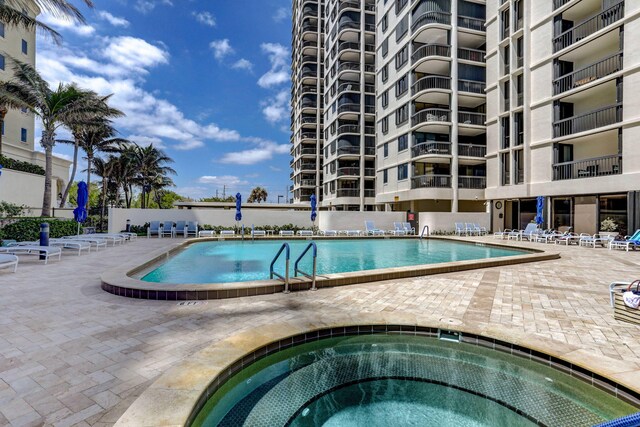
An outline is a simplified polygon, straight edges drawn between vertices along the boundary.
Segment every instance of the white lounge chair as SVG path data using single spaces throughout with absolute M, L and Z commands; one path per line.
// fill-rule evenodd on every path
M 173 221 L 164 221 L 161 228 L 161 236 L 163 237 L 168 235 L 168 236 L 172 238 L 175 237 L 175 229 Z
M 294 236 L 294 231 L 292 230 L 280 230 L 279 233 L 280 236 Z
M 640 228 L 631 236 L 625 236 L 625 240 L 611 240 L 609 243 L 609 250 L 616 249 L 623 249 L 628 252 L 630 248 L 636 249 L 636 247 L 640 247 Z
M 410 222 L 403 222 L 402 224 L 406 234 L 410 234 L 415 235 L 416 233 L 416 231 L 414 227 L 412 227 Z
M 556 244 L 563 244 L 568 246 L 575 243 L 575 244 L 579 244 L 579 243 L 581 236 L 575 233 L 571 232 L 568 232 L 561 236 L 556 238 L 554 242 Z
M 83 250 L 85 250 L 90 253 L 91 249 L 91 243 L 86 241 L 81 240 L 69 239 L 59 239 L 49 239 L 49 245 L 51 246 L 60 247 L 66 249 L 72 249 L 78 251 L 79 256 Z
M 17 270 L 17 268 L 19 261 L 18 257 L 14 255 L 10 254 L 0 254 L 0 268 L 8 268 L 13 267 L 14 274 Z
M 313 236 L 313 231 L 311 230 L 300 230 L 297 232 L 298 236 Z
M 403 224 L 400 222 L 394 222 L 393 225 L 394 225 L 394 229 L 388 231 L 389 234 L 397 236 L 403 236 L 407 234 L 406 230 L 404 228 Z
M 87 235 L 74 235 L 70 236 L 64 236 L 63 239 L 66 240 L 71 240 L 83 242 L 87 242 L 93 247 L 97 250 L 102 247 L 106 248 L 108 243 L 105 239 L 101 238 L 94 238 Z
M 255 237 L 266 237 L 266 231 L 264 230 L 252 230 L 252 236 Z
M 212 237 L 216 235 L 216 232 L 213 230 L 199 230 L 197 236 L 200 237 Z
M 319 230 L 318 233 L 318 235 L 328 237 L 334 237 L 338 235 L 338 232 L 335 230 Z
M 467 230 L 464 224 L 462 223 L 454 223 L 455 225 L 455 234 L 459 235 L 457 236 L 467 235 Z
M 375 227 L 373 221 L 364 221 L 365 227 L 365 231 L 367 235 L 375 235 L 373 236 L 379 235 L 383 235 L 385 234 L 384 230 L 379 229 Z
M 473 226 L 480 236 L 489 234 L 488 233 L 488 230 L 484 227 L 478 224 L 474 223 L 473 222 Z
M 152 237 L 150 236 L 157 235 L 158 237 L 162 237 L 161 232 L 161 226 L 159 221 L 151 221 L 149 227 L 147 227 L 147 238 Z
M 471 223 L 465 223 L 465 227 L 467 235 L 471 235 L 469 236 L 476 235 L 480 236 L 480 230 L 478 229 L 476 229 L 475 225 Z
M 581 237 L 579 241 L 579 246 L 584 246 L 596 248 L 596 245 L 599 245 L 603 247 L 607 247 L 611 239 L 607 236 L 602 236 L 599 234 L 589 235 L 585 233 L 581 233 Z
M 185 237 L 193 236 L 194 237 L 198 236 L 199 238 L 198 226 L 198 222 L 194 221 L 188 221 L 186 226 Z
M 513 230 L 511 229 L 505 229 L 504 231 L 500 231 L 494 232 L 494 238 L 499 238 L 504 240 Z
M 221 230 L 219 234 L 221 235 L 219 236 L 235 236 L 235 231 L 233 230 Z
M 43 256 L 46 264 L 47 264 L 50 257 L 54 256 L 58 256 L 58 260 L 61 260 L 62 250 L 60 247 L 45 246 L 27 245 L 18 246 L 0 247 L 0 253 L 3 253 L 15 255 L 36 255 Z
M 117 244 L 121 245 L 126 239 L 123 236 L 114 234 L 107 234 L 95 233 L 97 234 L 93 234 L 81 235 L 82 236 L 86 236 L 90 238 L 93 238 L 102 239 L 113 244 L 111 245 L 114 246 Z

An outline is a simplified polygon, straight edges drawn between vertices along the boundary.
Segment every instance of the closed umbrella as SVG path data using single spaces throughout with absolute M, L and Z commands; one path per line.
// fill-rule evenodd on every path
M 310 199 L 311 209 L 311 221 L 314 223 L 317 216 L 317 200 L 315 194 L 312 194 Z
M 544 197 L 542 196 L 538 196 L 537 199 L 536 209 L 537 209 L 535 220 L 535 224 L 542 225 L 544 222 L 543 214 L 544 206 Z
M 236 208 L 235 219 L 236 221 L 240 221 L 242 220 L 241 205 L 241 199 L 242 201 L 241 194 L 239 193 L 237 193 L 235 197 L 236 197 Z
M 87 211 L 86 207 L 88 199 L 88 191 L 86 183 L 83 181 L 78 182 L 77 197 L 77 208 L 73 210 L 74 219 L 78 224 L 78 233 L 79 235 L 80 224 L 87 220 Z

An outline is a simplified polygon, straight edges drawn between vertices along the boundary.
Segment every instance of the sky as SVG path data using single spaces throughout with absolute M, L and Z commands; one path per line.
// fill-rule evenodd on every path
M 278 202 L 278 195 L 286 196 L 289 185 L 289 161 L 291 0 L 94 0 L 95 9 L 81 8 L 87 22 L 85 26 L 41 15 L 40 19 L 61 33 L 64 41 L 58 46 L 49 38 L 38 34 L 36 68 L 52 86 L 72 82 L 103 95 L 113 94 L 110 105 L 125 112 L 126 117 L 114 121 L 120 136 L 142 145 L 152 144 L 163 149 L 174 161 L 176 192 L 195 199 L 212 196 L 240 192 L 245 199 L 256 185 L 267 189 L 270 202 Z M 72 151 L 70 146 L 58 145 L 54 149 L 55 154 L 70 158 Z M 64 130 L 57 138 L 66 138 Z

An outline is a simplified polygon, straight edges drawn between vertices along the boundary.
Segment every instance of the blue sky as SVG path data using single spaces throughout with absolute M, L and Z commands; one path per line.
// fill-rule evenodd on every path
M 252 187 L 259 185 L 268 189 L 269 201 L 277 201 L 277 195 L 284 195 L 289 183 L 289 124 L 291 0 L 237 0 L 233 1 L 175 0 L 96 0 L 94 10 L 82 10 L 88 22 L 85 27 L 41 15 L 42 20 L 59 31 L 64 39 L 61 47 L 44 37 L 37 37 L 37 69 L 53 85 L 61 82 L 73 82 L 104 95 L 114 93 L 111 104 L 125 112 L 128 116 L 115 122 L 121 136 L 143 144 L 152 143 L 163 148 L 175 161 L 177 193 L 196 198 L 221 194 L 225 185 L 228 195 L 240 191 L 246 198 Z M 68 147 L 59 144 L 53 152 L 67 157 L 73 153 Z

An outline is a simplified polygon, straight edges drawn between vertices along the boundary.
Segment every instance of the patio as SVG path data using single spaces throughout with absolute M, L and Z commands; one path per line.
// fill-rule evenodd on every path
M 180 305 L 176 302 L 126 299 L 100 290 L 100 273 L 166 245 L 174 244 L 178 239 L 140 239 L 135 242 L 82 256 L 68 254 L 46 266 L 33 259 L 23 259 L 16 274 L 0 270 L 0 424 L 13 426 L 48 425 L 113 425 L 138 396 L 165 372 L 191 355 L 232 335 L 275 323 L 289 322 L 312 323 L 348 315 L 353 318 L 391 314 L 433 323 L 499 332 L 505 336 L 529 337 L 557 348 L 575 347 L 577 356 L 595 368 L 606 361 L 629 369 L 617 379 L 638 384 L 640 365 L 633 361 L 640 357 L 639 327 L 615 321 L 609 302 L 608 284 L 615 280 L 630 280 L 640 277 L 640 252 L 623 252 L 514 241 L 515 246 L 545 248 L 562 253 L 562 258 L 552 261 L 324 289 L 317 292 L 302 292 L 200 302 L 195 305 Z M 493 242 L 492 236 L 473 239 Z

